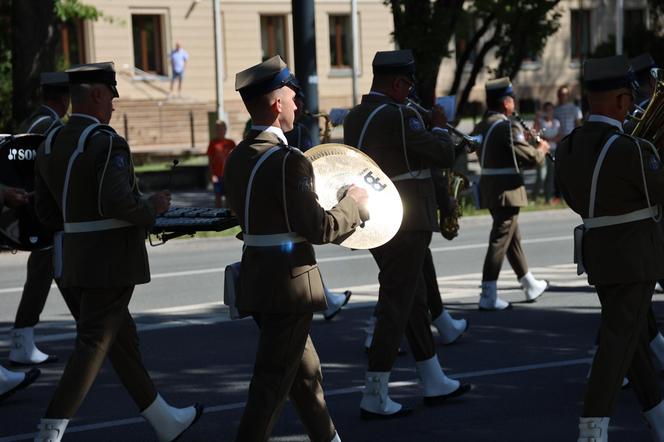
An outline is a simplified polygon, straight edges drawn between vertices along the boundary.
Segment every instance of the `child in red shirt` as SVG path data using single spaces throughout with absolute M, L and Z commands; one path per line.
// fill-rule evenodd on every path
M 224 196 L 223 177 L 225 162 L 229 154 L 235 147 L 235 143 L 231 140 L 226 138 L 227 125 L 222 121 L 217 121 L 215 125 L 216 136 L 209 143 L 207 151 L 209 162 L 211 180 L 213 184 L 215 196 L 215 207 L 222 207 L 222 196 Z

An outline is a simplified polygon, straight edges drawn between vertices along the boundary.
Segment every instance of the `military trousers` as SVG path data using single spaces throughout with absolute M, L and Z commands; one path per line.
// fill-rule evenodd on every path
M 44 250 L 37 250 L 30 253 L 27 263 L 27 274 L 20 302 L 15 316 L 14 327 L 18 328 L 33 327 L 38 323 L 53 281 L 53 257 L 52 248 Z
M 433 319 L 437 318 L 442 314 L 444 307 L 438 284 L 436 273 L 431 250 L 427 248 L 423 265 L 423 275 L 426 287 L 427 297 L 427 301 L 431 318 Z
M 68 361 L 46 413 L 45 418 L 69 419 L 75 415 L 97 376 L 107 355 L 120 380 L 131 396 L 140 411 L 144 410 L 156 399 L 157 391 L 142 361 L 139 349 L 139 340 L 135 324 L 128 309 L 134 286 L 123 288 L 61 288 L 65 300 L 76 321 L 77 336 L 73 353 Z
M 290 398 L 312 442 L 331 442 L 336 431 L 326 405 L 322 384 L 322 374 L 319 359 L 309 334 L 313 313 L 283 314 L 261 313 L 253 316 L 260 329 L 260 334 L 255 363 L 246 405 L 240 423 L 236 439 L 239 442 L 262 442 L 267 441 L 278 419 L 287 398 Z
M 585 395 L 583 417 L 610 417 L 624 377 L 627 376 L 644 411 L 651 409 L 661 401 L 661 396 L 658 377 L 651 358 L 647 318 L 651 305 L 651 300 L 655 281 L 624 284 L 600 285 L 596 286 L 602 308 L 598 347 L 594 359 Z
M 493 221 L 489 241 L 489 246 L 484 260 L 482 281 L 497 281 L 505 256 L 507 256 L 508 260 L 518 279 L 520 279 L 528 272 L 528 268 L 524 253 L 521 244 L 518 223 L 519 207 L 500 207 L 496 208 L 491 208 L 490 211 Z
M 426 285 L 422 269 L 431 238 L 432 233 L 425 231 L 399 231 L 394 238 L 384 245 L 370 250 L 379 268 L 379 296 L 376 313 L 377 317 L 372 343 L 369 352 L 368 370 L 372 372 L 387 372 L 391 370 L 397 355 L 401 339 L 405 333 L 415 360 L 422 361 L 435 357 L 435 346 L 430 326 L 429 308 L 427 302 Z

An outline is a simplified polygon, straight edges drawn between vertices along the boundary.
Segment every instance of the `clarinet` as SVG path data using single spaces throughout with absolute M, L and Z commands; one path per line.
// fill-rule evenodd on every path
M 519 124 L 523 129 L 525 131 L 531 135 L 529 142 L 533 147 L 537 147 L 540 143 L 542 139 L 541 135 L 542 131 L 538 132 L 535 132 L 534 129 L 530 128 L 518 113 L 514 112 L 512 115 Z M 552 162 L 556 162 L 555 161 L 554 157 L 547 151 L 546 155 Z

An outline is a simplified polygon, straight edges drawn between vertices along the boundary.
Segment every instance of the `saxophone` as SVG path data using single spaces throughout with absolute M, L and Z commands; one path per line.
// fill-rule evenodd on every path
M 440 226 L 442 236 L 448 240 L 451 240 L 458 236 L 459 226 L 459 219 L 463 214 L 462 207 L 457 203 L 450 214 L 445 215 L 441 214 Z M 458 195 L 469 187 L 469 181 L 466 176 L 458 172 L 449 169 L 444 172 L 447 180 L 448 191 L 450 196 L 457 200 Z

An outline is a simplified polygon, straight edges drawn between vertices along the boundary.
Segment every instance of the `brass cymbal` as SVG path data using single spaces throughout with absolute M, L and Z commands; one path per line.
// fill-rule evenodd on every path
M 327 210 L 331 209 L 339 200 L 349 186 L 354 184 L 367 190 L 369 196 L 367 207 L 371 218 L 364 223 L 364 227 L 358 227 L 353 234 L 339 244 L 352 249 L 369 249 L 377 247 L 386 243 L 398 232 L 402 221 L 403 211 L 402 203 L 398 191 L 389 178 L 370 157 L 359 150 L 346 145 L 334 143 L 329 143 L 316 146 L 306 151 L 304 155 L 312 162 L 315 178 L 315 187 L 321 206 Z

